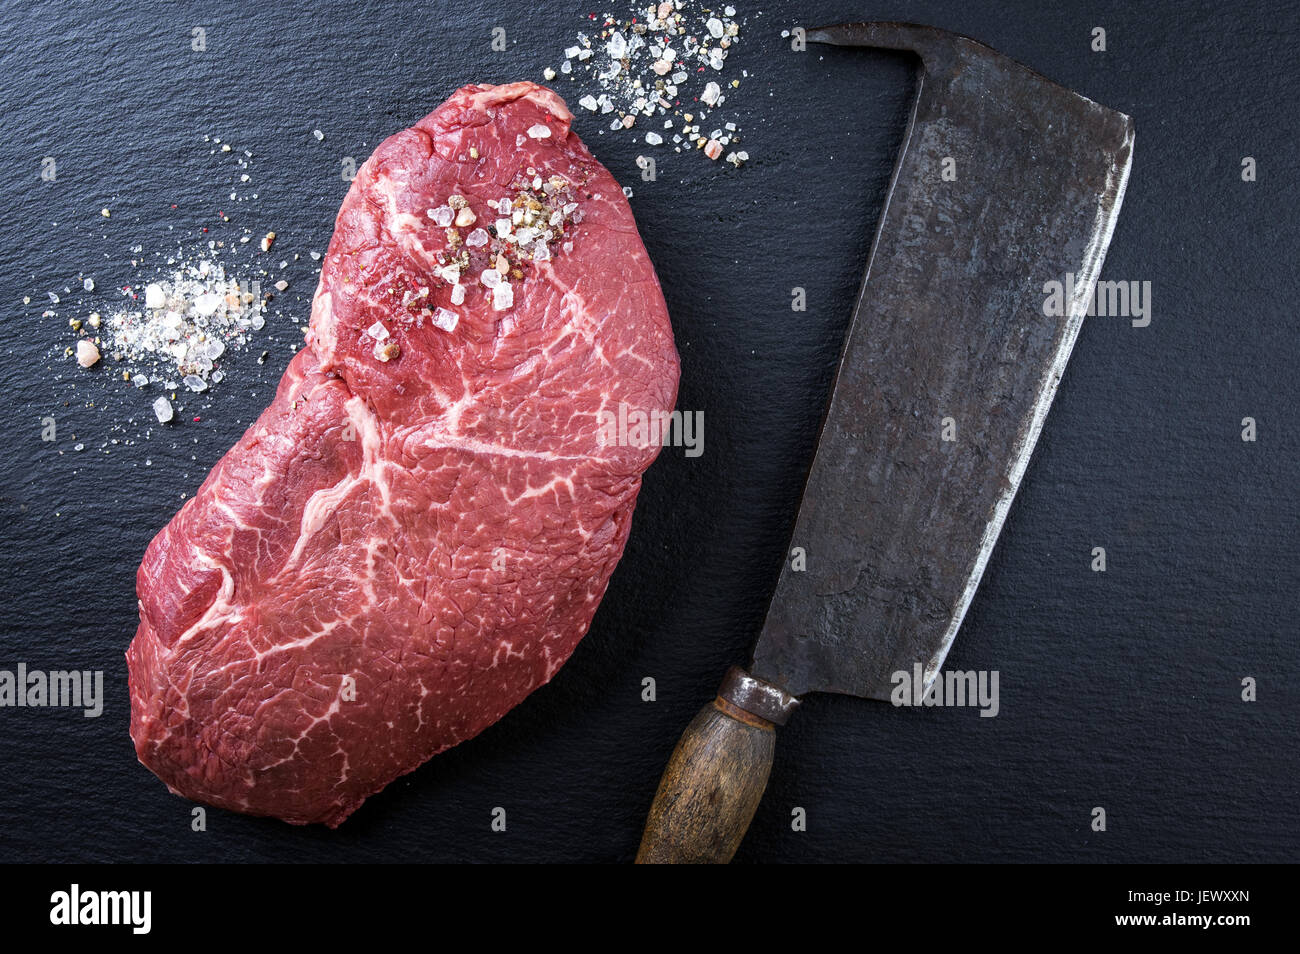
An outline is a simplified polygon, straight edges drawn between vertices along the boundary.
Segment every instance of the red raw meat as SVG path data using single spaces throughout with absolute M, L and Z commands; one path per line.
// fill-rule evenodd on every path
M 148 548 L 137 578 L 141 623 L 128 652 L 133 738 L 140 761 L 179 795 L 237 811 L 336 827 L 368 797 L 436 754 L 481 732 L 554 675 L 585 634 L 625 545 L 642 475 L 660 447 L 622 446 L 601 438 L 601 411 L 670 412 L 677 396 L 678 360 L 661 289 L 620 186 L 569 129 L 572 117 L 559 95 L 532 83 L 465 87 L 416 125 L 387 139 L 360 169 L 339 213 L 314 302 L 306 347 L 290 362 L 273 402 Z M 509 292 L 482 283 L 501 253 Z M 498 239 L 498 220 L 509 221 L 513 242 Z

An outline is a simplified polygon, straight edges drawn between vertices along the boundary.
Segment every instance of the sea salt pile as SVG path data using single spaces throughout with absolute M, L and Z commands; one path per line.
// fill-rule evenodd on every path
M 708 8 L 690 0 L 668 0 L 636 9 L 625 18 L 591 16 L 601 25 L 593 33 L 579 33 L 574 44 L 566 48 L 558 72 L 548 66 L 543 77 L 550 82 L 562 74 L 582 84 L 583 94 L 576 100 L 580 109 L 610 117 L 609 130 L 627 130 L 649 146 L 670 146 L 676 153 L 698 151 L 713 161 L 723 156 L 736 167 L 749 159 L 747 152 L 733 148 L 739 141 L 738 124 L 720 111 L 730 92 L 740 86 L 748 71 L 735 78 L 724 76 L 728 54 L 740 40 L 741 26 L 734 7 Z
M 178 387 L 177 380 L 190 391 L 200 392 L 221 381 L 224 373 L 216 364 L 228 347 L 239 348 L 247 343 L 249 333 L 264 327 L 263 300 L 259 283 L 238 282 L 228 277 L 222 264 L 203 258 L 180 266 L 140 289 L 128 286 L 122 290 L 130 301 L 101 321 L 109 352 L 115 360 L 124 362 L 133 383 L 140 388 L 156 381 L 169 391 Z

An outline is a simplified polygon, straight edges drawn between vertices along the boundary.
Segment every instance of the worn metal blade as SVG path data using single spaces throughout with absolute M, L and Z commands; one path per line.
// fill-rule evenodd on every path
M 824 690 L 888 700 L 894 673 L 922 665 L 927 687 L 943 663 L 978 584 L 1023 474 L 1092 296 L 1128 179 L 1134 133 L 1131 118 L 1087 100 L 975 41 L 936 29 L 906 24 L 864 23 L 810 30 L 809 41 L 914 50 L 921 58 L 918 94 L 853 315 L 791 543 L 805 552 L 806 568 L 787 558 L 754 654 L 751 672 L 795 695 Z M 1064 314 L 1048 314 L 1048 282 L 1063 283 Z

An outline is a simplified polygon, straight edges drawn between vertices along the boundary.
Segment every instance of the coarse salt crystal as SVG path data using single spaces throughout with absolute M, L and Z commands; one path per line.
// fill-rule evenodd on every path
M 450 226 L 454 218 L 454 213 L 452 209 L 444 205 L 437 208 L 428 210 L 427 214 L 437 225 L 444 228 Z
M 441 330 L 449 332 L 454 331 L 458 324 L 459 318 L 458 314 L 444 307 L 439 306 L 434 312 L 432 318 L 433 324 Z
M 156 417 L 159 423 L 166 423 L 172 420 L 174 411 L 171 404 L 166 397 L 160 396 L 153 402 L 152 407 Z
M 145 293 L 145 304 L 147 308 L 154 309 L 161 309 L 166 303 L 166 296 L 160 285 L 156 283 L 152 283 L 146 286 Z
M 479 247 L 487 244 L 489 240 L 489 234 L 482 228 L 476 228 L 469 233 L 465 240 L 465 244 L 470 247 Z
M 222 301 L 222 297 L 214 293 L 207 293 L 198 296 L 194 302 L 197 313 L 204 316 L 209 316 L 215 314 Z
M 550 128 L 544 124 L 535 124 L 528 129 L 527 133 L 530 138 L 537 139 L 549 138 L 551 134 Z
M 502 311 L 510 308 L 513 304 L 513 290 L 509 283 L 502 282 L 493 288 L 493 306 L 495 311 Z
M 92 366 L 100 360 L 100 352 L 93 342 L 88 339 L 83 338 L 78 340 L 76 348 L 76 359 L 79 365 L 84 368 L 88 368 Z
M 459 305 L 463 303 L 466 296 L 466 289 L 464 285 L 456 284 L 452 289 L 450 297 L 451 303 L 455 305 Z
M 377 341 L 382 341 L 386 339 L 390 336 L 388 330 L 382 323 L 377 321 L 367 329 L 367 334 Z
M 480 280 L 483 285 L 489 288 L 493 288 L 499 285 L 501 281 L 501 273 L 493 268 L 489 268 L 482 271 L 480 275 Z

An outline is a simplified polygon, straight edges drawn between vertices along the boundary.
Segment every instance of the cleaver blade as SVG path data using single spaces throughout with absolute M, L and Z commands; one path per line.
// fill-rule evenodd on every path
M 787 558 L 754 652 L 751 673 L 795 696 L 822 690 L 888 700 L 895 674 L 921 664 L 928 689 L 955 639 L 1016 492 L 1090 303 L 1131 168 L 1133 121 L 1052 82 L 973 40 L 921 26 L 867 22 L 809 30 L 810 42 L 915 50 L 921 57 L 920 86 L 851 321 L 790 544 L 805 553 L 806 569 L 797 572 Z M 1052 281 L 1061 285 L 1060 298 L 1048 301 Z
M 922 668 L 927 689 L 941 667 L 976 591 L 1091 303 L 1128 180 L 1134 135 L 1132 119 L 1066 89 L 975 40 L 933 28 L 901 23 L 853 23 L 808 30 L 810 42 L 914 51 L 920 58 L 917 94 L 854 308 L 787 553 L 748 672 L 733 666 L 715 697 L 686 729 L 660 781 L 637 861 L 729 861 L 751 821 L 770 772 L 775 726 L 783 724 L 806 692 L 823 691 L 887 700 L 896 674 Z

